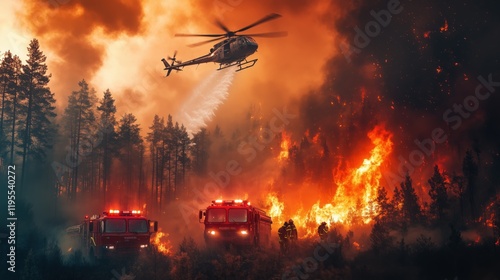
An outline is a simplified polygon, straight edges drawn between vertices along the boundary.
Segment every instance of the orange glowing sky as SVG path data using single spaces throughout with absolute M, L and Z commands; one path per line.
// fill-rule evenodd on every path
M 98 1 L 56 0 L 34 1 L 25 0 L 20 2 L 4 1 L 0 4 L 2 10 L 0 51 L 10 50 L 25 60 L 27 46 L 32 37 L 39 39 L 42 51 L 48 56 L 47 64 L 52 75 L 50 86 L 57 96 L 58 112 L 62 112 L 70 92 L 76 89 L 79 80 L 86 79 L 95 89 L 99 98 L 108 87 L 117 101 L 118 116 L 131 112 L 135 114 L 142 125 L 143 132 L 151 124 L 154 113 L 163 116 L 171 114 L 175 117 L 186 98 L 201 80 L 217 68 L 214 64 L 186 67 L 184 71 L 164 78 L 163 66 L 160 60 L 178 50 L 178 59 L 188 60 L 208 53 L 211 44 L 189 49 L 186 45 L 199 39 L 174 37 L 174 33 L 220 33 L 213 21 L 218 18 L 234 31 L 270 13 L 280 13 L 283 17 L 254 28 L 250 32 L 288 31 L 288 37 L 274 39 L 258 38 L 259 50 L 251 57 L 259 59 L 254 68 L 237 73 L 227 100 L 217 111 L 213 122 L 234 125 L 228 121 L 245 112 L 251 104 L 257 105 L 268 111 L 275 107 L 284 107 L 286 101 L 294 98 L 321 84 L 323 79 L 322 71 L 325 61 L 336 52 L 336 36 L 331 27 L 339 7 L 333 7 L 330 2 L 272 1 L 227 0 L 203 1 Z

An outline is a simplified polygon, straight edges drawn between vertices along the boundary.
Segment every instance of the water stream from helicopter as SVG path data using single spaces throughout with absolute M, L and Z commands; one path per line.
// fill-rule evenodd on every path
M 189 98 L 183 104 L 177 114 L 178 115 L 176 119 L 185 126 L 189 134 L 197 132 L 200 128 L 205 127 L 215 114 L 216 109 L 225 101 L 229 93 L 229 88 L 234 78 L 235 72 L 233 66 L 219 71 L 216 71 L 203 80 L 190 94 Z

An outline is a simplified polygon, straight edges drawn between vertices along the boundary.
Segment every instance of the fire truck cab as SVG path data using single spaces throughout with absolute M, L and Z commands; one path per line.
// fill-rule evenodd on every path
M 66 229 L 67 234 L 77 237 L 80 242 L 80 246 L 85 254 L 86 252 L 90 259 L 96 258 L 100 258 L 114 254 L 119 254 L 136 253 L 150 246 L 150 235 L 158 230 L 158 225 L 157 221 L 152 221 L 145 218 L 139 210 L 128 211 L 114 210 L 112 209 L 100 215 L 86 216 L 81 224 Z
M 271 239 L 271 228 L 272 220 L 264 211 L 256 207 L 251 206 L 249 201 L 238 199 L 235 200 L 214 200 L 211 205 L 204 209 L 199 211 L 199 222 L 205 224 L 204 236 L 206 244 L 209 246 L 219 244 L 228 246 L 229 245 L 268 246 Z

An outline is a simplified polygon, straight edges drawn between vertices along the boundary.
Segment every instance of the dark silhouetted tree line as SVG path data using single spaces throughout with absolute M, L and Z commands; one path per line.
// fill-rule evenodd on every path
M 18 56 L 7 51 L 2 59 L 0 70 L 1 108 L 0 121 L 0 156 L 3 162 L 11 164 L 19 163 L 20 171 L 18 171 L 18 191 L 24 191 L 25 186 L 24 182 L 30 169 L 36 169 L 36 165 L 44 162 L 47 158 L 49 151 L 52 147 L 57 127 L 55 123 L 56 114 L 54 105 L 55 101 L 53 94 L 48 86 L 51 75 L 47 73 L 46 57 L 40 49 L 38 40 L 33 39 L 28 46 L 28 59 L 23 64 Z M 30 160 L 36 160 L 31 167 Z
M 146 139 L 149 144 L 151 167 L 152 167 L 151 176 L 151 197 L 155 199 L 152 202 L 154 209 L 161 210 L 165 204 L 174 200 L 181 195 L 185 186 L 186 174 L 191 165 L 192 158 L 196 161 L 200 161 L 195 153 L 195 157 L 191 157 L 191 152 L 192 140 L 189 136 L 185 127 L 173 122 L 172 116 L 168 115 L 166 125 L 163 119 L 156 114 Z

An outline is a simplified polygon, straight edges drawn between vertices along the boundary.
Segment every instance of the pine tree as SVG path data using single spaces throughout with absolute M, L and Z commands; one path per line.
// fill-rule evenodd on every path
M 391 219 L 393 219 L 392 215 L 394 211 L 393 210 L 393 206 L 389 200 L 387 192 L 383 186 L 379 186 L 376 200 L 377 210 L 376 220 L 384 224 L 388 223 Z
M 117 134 L 117 141 L 119 148 L 119 158 L 122 164 L 121 175 L 122 179 L 119 185 L 126 187 L 119 192 L 123 195 L 128 195 L 122 198 L 126 205 L 133 202 L 129 196 L 133 194 L 133 186 L 138 183 L 140 166 L 139 166 L 143 141 L 140 135 L 140 128 L 136 118 L 133 114 L 128 113 L 121 118 L 119 122 Z
M 80 89 L 72 92 L 68 99 L 68 104 L 64 112 L 63 126 L 65 134 L 69 139 L 71 162 L 71 172 L 69 180 L 67 180 L 67 192 L 70 199 L 76 201 L 77 188 L 85 189 L 84 182 L 79 182 L 80 171 L 85 170 L 83 162 L 87 162 L 89 154 L 94 148 L 88 146 L 92 144 L 91 138 L 93 140 L 96 119 L 94 110 L 96 100 L 95 91 L 90 89 L 87 81 L 83 80 L 78 83 Z
M 462 221 L 463 222 L 464 222 L 465 208 L 465 199 L 466 195 L 465 186 L 465 180 L 464 176 L 459 175 L 454 172 L 451 177 L 451 187 L 454 194 L 458 199 L 459 206 L 460 210 L 460 217 Z
M 148 134 L 146 138 L 147 142 L 149 142 L 149 149 L 152 163 L 151 186 L 151 196 L 154 202 L 152 205 L 153 207 L 158 208 L 159 188 L 159 179 L 161 178 L 160 171 L 163 171 L 159 168 L 161 167 L 160 161 L 162 152 L 162 142 L 164 131 L 164 119 L 159 117 L 158 115 L 154 115 L 153 123 L 151 127 L 149 127 L 151 131 Z
M 178 163 L 180 166 L 178 184 L 179 182 L 179 188 L 182 189 L 185 187 L 185 179 L 186 173 L 190 166 L 191 161 L 189 155 L 190 146 L 192 142 L 188 134 L 185 126 L 181 125 L 178 133 L 179 133 L 178 141 L 179 145 L 178 156 Z
M 100 164 L 102 168 L 101 178 L 102 188 L 102 198 L 105 203 L 106 200 L 106 193 L 110 184 L 111 167 L 113 156 L 115 153 L 113 145 L 116 140 L 116 136 L 115 127 L 117 122 L 115 117 L 116 109 L 113 98 L 108 88 L 104 93 L 97 109 L 100 113 L 98 132 L 102 134 L 102 141 L 99 147 L 100 155 Z
M 401 182 L 400 188 L 401 186 L 403 205 L 402 209 L 404 220 L 410 224 L 413 224 L 421 220 L 421 210 L 415 190 L 412 185 L 412 181 L 408 173 L 405 178 L 405 182 Z
M 9 95 L 9 90 L 8 88 L 11 83 L 11 78 L 13 74 L 12 67 L 12 55 L 10 51 L 5 53 L 5 54 L 0 65 L 0 87 L 1 99 L 0 122 L 0 156 L 4 158 L 5 154 L 7 145 L 6 137 L 4 134 L 4 121 L 7 115 L 7 111 L 9 110 L 9 105 L 8 101 Z
M 401 191 L 398 186 L 395 186 L 394 190 L 393 191 L 393 196 L 390 202 L 390 207 L 392 210 L 391 216 L 392 224 L 396 229 L 398 227 L 404 222 L 403 217 L 403 200 Z
M 161 185 L 160 192 L 160 197 L 165 198 L 166 202 L 170 198 L 175 184 L 174 182 L 175 178 L 175 168 L 174 166 L 176 162 L 175 157 L 176 153 L 175 152 L 177 148 L 176 134 L 172 116 L 168 114 L 166 125 L 164 129 L 162 150 L 163 149 L 161 164 L 162 164 L 162 170 L 167 170 L 166 183 L 166 189 L 165 193 L 162 192 L 163 188 L 163 181 L 164 180 L 160 181 Z M 161 202 L 160 207 L 161 209 Z
M 28 58 L 26 62 L 22 67 L 20 98 L 25 101 L 19 107 L 19 112 L 22 117 L 21 141 L 20 146 L 22 159 L 21 188 L 23 187 L 24 179 L 26 174 L 28 158 L 32 157 L 36 159 L 43 160 L 46 155 L 46 150 L 51 148 L 54 135 L 56 131 L 56 127 L 54 123 L 54 119 L 56 115 L 54 104 L 55 102 L 54 95 L 48 86 L 51 75 L 47 73 L 46 57 L 40 49 L 39 43 L 37 39 L 33 39 L 30 43 L 28 49 Z
M 191 150 L 191 152 L 193 163 L 193 170 L 197 175 L 201 176 L 206 174 L 208 166 L 208 154 L 211 143 L 210 142 L 209 135 L 206 129 L 202 128 L 197 133 L 193 135 Z
M 384 252 L 385 252 L 391 248 L 393 244 L 393 238 L 394 237 L 390 236 L 388 228 L 384 225 L 379 222 L 376 222 L 373 226 L 370 235 L 370 239 L 373 251 L 377 254 Z
M 0 85 L 1 99 L 0 122 L 0 156 L 6 158 L 10 157 L 9 163 L 13 164 L 14 160 L 15 141 L 16 131 L 18 104 L 21 101 L 19 97 L 20 83 L 20 78 L 22 71 L 22 63 L 17 55 L 13 56 L 9 50 L 4 55 L 4 57 L 0 65 Z
M 430 211 L 433 216 L 442 221 L 445 217 L 445 212 L 449 207 L 448 196 L 446 187 L 445 183 L 445 179 L 439 170 L 437 164 L 434 168 L 434 173 L 432 177 L 427 181 L 430 187 L 429 192 L 430 199 L 431 197 Z

